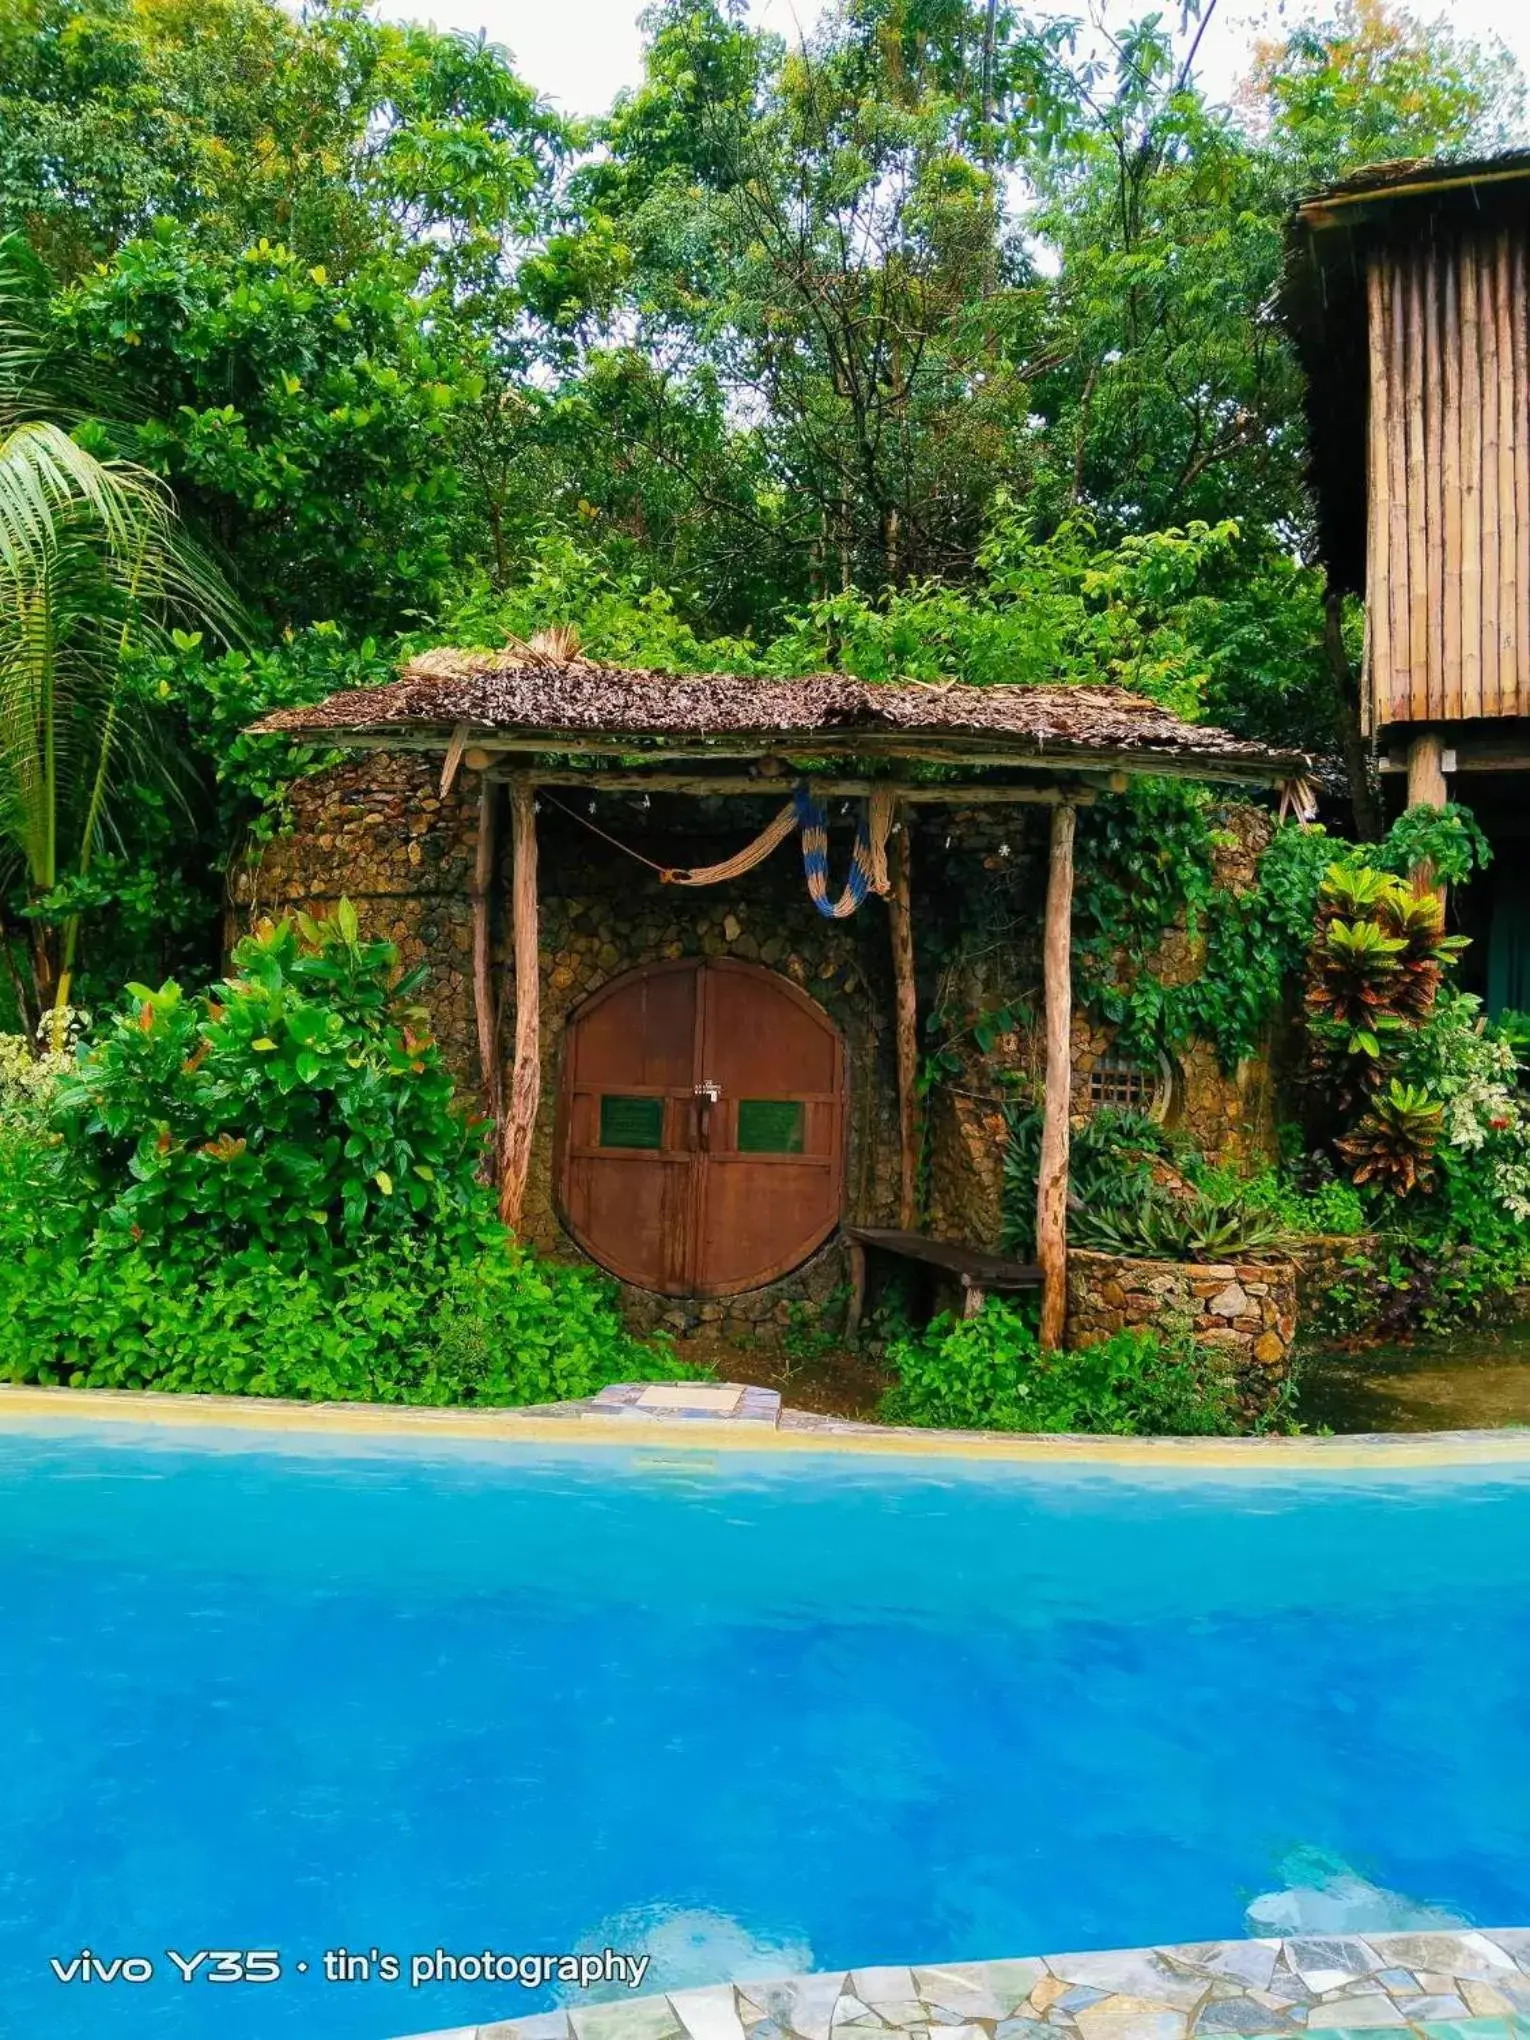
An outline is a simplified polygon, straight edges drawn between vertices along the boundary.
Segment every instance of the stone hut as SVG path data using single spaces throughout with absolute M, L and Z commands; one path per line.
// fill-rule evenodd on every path
M 353 756 L 292 786 L 289 831 L 263 846 L 235 880 L 241 918 L 353 900 L 366 926 L 430 969 L 427 1001 L 457 1078 L 495 1120 L 494 1161 L 506 1218 L 543 1251 L 592 1259 L 617 1278 L 635 1324 L 758 1338 L 832 1310 L 848 1279 L 842 1226 L 919 1232 L 989 1250 L 999 1245 L 1007 1101 L 1026 1080 L 1047 1099 L 1037 1239 L 1057 1338 L 1064 1306 L 1068 1120 L 1102 1098 L 1144 1091 L 1216 1153 L 1257 1150 L 1269 1118 L 1262 1070 L 1226 1077 L 1196 1050 L 1171 1071 L 1135 1072 L 1071 1004 L 1068 925 L 1074 812 L 1134 772 L 1178 771 L 1252 788 L 1295 779 L 1307 763 L 1195 726 L 1118 690 L 868 687 L 836 677 L 789 683 L 669 679 L 522 648 L 498 654 L 428 654 L 392 685 L 273 715 L 259 728 L 350 746 Z M 1016 1023 L 925 1094 L 921 1020 L 972 964 L 972 929 L 992 926 Z M 1270 818 L 1242 808 L 1251 858 Z

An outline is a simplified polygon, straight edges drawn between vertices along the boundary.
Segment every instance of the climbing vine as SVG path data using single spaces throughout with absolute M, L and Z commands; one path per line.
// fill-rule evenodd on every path
M 1075 930 L 1076 976 L 1082 999 L 1097 1018 L 1112 1025 L 1123 1052 L 1144 1057 L 1163 1049 L 1178 1050 L 1197 1037 L 1212 1043 L 1227 1071 L 1252 1053 L 1306 956 L 1320 877 L 1343 847 L 1319 828 L 1282 827 L 1260 859 L 1253 883 L 1239 891 L 1217 880 L 1216 852 L 1236 846 L 1222 804 L 1204 788 L 1146 780 L 1080 814 Z M 1166 930 L 1178 927 L 1204 947 L 1204 963 L 1186 982 L 1164 976 L 1155 967 Z
M 1194 1038 L 1211 1042 L 1227 1072 L 1257 1049 L 1267 1025 L 1303 973 L 1325 872 L 1337 862 L 1359 861 L 1401 877 L 1427 864 L 1441 883 L 1458 884 L 1487 861 L 1490 851 L 1469 811 L 1455 806 L 1405 811 L 1382 844 L 1360 850 L 1318 827 L 1281 826 L 1259 859 L 1253 882 L 1239 890 L 1217 880 L 1216 853 L 1237 843 L 1226 825 L 1226 806 L 1207 790 L 1166 781 L 1145 781 L 1080 813 L 1074 959 L 1080 996 L 1095 1018 L 1113 1025 L 1122 1052 L 1139 1057 L 1181 1049 Z M 1165 930 L 1179 927 L 1204 947 L 1204 962 L 1184 983 L 1156 969 Z

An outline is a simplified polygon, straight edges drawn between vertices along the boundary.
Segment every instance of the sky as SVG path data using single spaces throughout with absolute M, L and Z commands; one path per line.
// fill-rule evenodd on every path
M 638 83 L 641 73 L 641 35 L 636 21 L 642 0 L 416 0 L 406 5 L 393 2 L 384 11 L 434 22 L 437 27 L 481 31 L 510 49 L 521 74 L 567 114 L 584 115 L 603 112 L 621 87 Z M 1202 47 L 1202 79 L 1214 97 L 1227 96 L 1244 69 L 1255 35 L 1312 11 L 1302 0 L 1221 0 Z M 1478 37 L 1500 36 L 1530 73 L 1530 0 L 1417 0 L 1411 11 L 1427 17 L 1447 16 L 1459 32 Z M 793 38 L 815 22 L 822 0 L 752 0 L 755 21 Z M 1126 18 L 1152 10 L 1155 0 L 1106 0 L 1108 18 Z M 1058 0 L 1057 12 L 1083 13 L 1081 0 Z M 1175 0 L 1156 0 L 1163 13 L 1171 13 Z

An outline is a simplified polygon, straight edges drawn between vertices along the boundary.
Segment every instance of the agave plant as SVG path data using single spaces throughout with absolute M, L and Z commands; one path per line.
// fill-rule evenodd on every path
M 110 432 L 83 414 L 79 376 L 57 375 L 24 251 L 12 240 L 0 243 L 0 943 L 29 1034 L 42 1012 L 67 1012 L 86 880 L 113 820 L 113 804 L 125 764 L 153 753 L 155 720 L 129 685 L 135 653 L 156 646 L 177 622 L 209 625 L 228 637 L 239 630 L 239 607 L 218 570 L 185 534 L 165 486 L 147 470 L 112 453 Z M 26 911 L 29 988 L 17 964 L 2 901 L 19 893 Z
M 1356 1184 L 1371 1183 L 1400 1197 L 1431 1186 L 1436 1172 L 1433 1157 L 1441 1136 L 1444 1108 L 1423 1086 L 1403 1083 L 1394 1078 L 1378 1095 L 1351 1135 L 1338 1139 L 1337 1146 L 1350 1163 Z
M 1096 1204 L 1070 1218 L 1070 1235 L 1077 1246 L 1126 1255 L 1163 1259 L 1214 1259 L 1271 1251 L 1287 1243 L 1287 1229 L 1273 1213 L 1251 1206 L 1244 1195 L 1236 1191 L 1208 1191 L 1191 1185 L 1181 1192 L 1155 1187 L 1121 1202 Z

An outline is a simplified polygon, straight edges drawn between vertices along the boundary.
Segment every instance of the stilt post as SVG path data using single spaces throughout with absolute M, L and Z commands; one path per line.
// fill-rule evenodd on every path
M 1410 808 L 1420 806 L 1445 807 L 1449 797 L 1444 768 L 1444 747 L 1442 735 L 1436 731 L 1425 731 L 1414 735 L 1409 744 L 1407 758 L 1407 803 Z M 1412 871 L 1411 878 L 1415 893 L 1421 896 L 1432 890 L 1444 906 L 1445 888 L 1437 885 L 1433 864 L 1426 859 Z
M 534 790 L 531 780 L 517 776 L 510 783 L 512 834 L 512 932 L 516 1014 L 514 1056 L 508 1109 L 502 1117 L 500 1137 L 499 1206 L 502 1221 L 513 1230 L 520 1227 L 540 1094 L 540 990 L 536 828 Z
M 899 1131 L 899 1227 L 906 1231 L 913 1230 L 917 1222 L 919 1129 L 917 1087 L 917 1009 L 911 904 L 911 847 L 907 809 L 900 809 L 888 846 L 889 882 L 888 906 L 895 993 L 895 1034 Z
M 1052 810 L 1043 949 L 1045 1033 L 1045 1082 L 1036 1225 L 1037 1257 L 1043 1275 L 1040 1335 L 1043 1350 L 1057 1350 L 1063 1343 L 1066 1312 L 1067 1209 L 1071 1091 L 1071 918 L 1074 875 L 1073 857 L 1076 811 L 1065 805 Z

